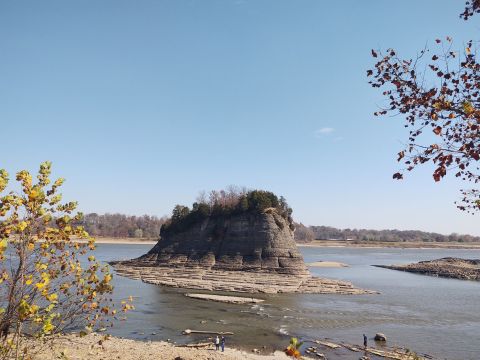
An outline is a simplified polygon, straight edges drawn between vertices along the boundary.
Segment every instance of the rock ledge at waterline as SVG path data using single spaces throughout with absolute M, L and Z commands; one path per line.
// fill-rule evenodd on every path
M 421 261 L 416 263 L 401 265 L 373 265 L 375 266 L 390 269 L 416 273 L 421 274 L 440 277 L 480 281 L 480 259 L 466 259 L 451 257 L 444 258 L 426 261 Z
M 357 288 L 348 282 L 313 277 L 308 270 L 300 253 L 295 244 L 291 227 L 287 220 L 278 214 L 275 209 L 270 208 L 260 213 L 247 212 L 226 217 L 215 218 L 209 217 L 180 231 L 163 234 L 161 240 L 146 254 L 134 260 L 110 262 L 118 274 L 134 279 L 140 279 L 147 283 L 181 288 L 248 293 L 312 293 L 335 294 L 366 294 L 374 292 Z

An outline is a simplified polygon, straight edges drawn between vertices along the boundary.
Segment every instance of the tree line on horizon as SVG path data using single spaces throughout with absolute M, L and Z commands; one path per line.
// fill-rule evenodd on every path
M 295 230 L 294 236 L 295 241 L 303 243 L 310 242 L 314 240 L 336 240 L 367 241 L 398 242 L 480 242 L 480 237 L 469 235 L 462 235 L 454 233 L 449 235 L 427 232 L 416 230 L 382 230 L 360 229 L 340 229 L 328 226 L 307 226 L 301 223 L 294 222 Z M 170 219 L 166 216 L 159 217 L 146 215 L 140 216 L 132 216 L 118 213 L 112 214 L 104 214 L 90 213 L 85 215 L 80 225 L 84 226 L 85 230 L 93 236 L 100 237 L 125 238 L 140 238 L 159 239 L 160 227 Z
M 480 237 L 476 236 L 453 233 L 449 235 L 445 235 L 441 234 L 416 230 L 381 230 L 359 229 L 339 229 L 327 226 L 312 226 L 308 227 L 313 231 L 315 239 L 320 240 L 348 240 L 364 242 L 364 241 L 397 242 L 480 242 Z
M 141 216 L 133 216 L 117 213 L 111 214 L 107 213 L 105 214 L 89 213 L 84 216 L 79 225 L 83 226 L 88 233 L 93 236 L 98 237 L 129 238 L 158 238 L 159 236 L 161 226 L 169 219 L 165 216 L 161 217 L 145 215 Z

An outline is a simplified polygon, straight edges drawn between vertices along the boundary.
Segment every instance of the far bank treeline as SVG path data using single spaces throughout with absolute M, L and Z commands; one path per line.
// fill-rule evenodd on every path
M 161 227 L 165 232 L 179 230 L 207 217 L 224 217 L 246 212 L 260 212 L 268 208 L 276 208 L 278 213 L 285 218 L 295 231 L 294 235 L 296 242 L 309 242 L 315 240 L 348 240 L 358 242 L 461 242 L 480 242 L 480 237 L 455 234 L 448 235 L 412 230 L 403 231 L 397 230 L 340 229 L 327 226 L 306 226 L 301 223 L 294 223 L 292 217 L 292 210 L 283 196 L 279 197 L 271 192 L 260 190 L 248 190 L 233 186 L 225 190 L 207 192 L 201 192 L 191 207 L 180 205 L 175 206 L 170 217 L 165 216 L 161 217 L 145 215 L 141 216 L 132 216 L 121 214 L 102 214 L 90 213 L 85 215 L 81 223 L 90 234 L 97 237 L 130 238 L 139 238 L 158 239 Z

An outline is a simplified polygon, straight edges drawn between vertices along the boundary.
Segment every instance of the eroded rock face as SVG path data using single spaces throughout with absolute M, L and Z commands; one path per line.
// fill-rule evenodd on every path
M 166 235 L 145 255 L 138 259 L 152 265 L 164 266 L 205 267 L 214 270 L 231 270 L 254 271 L 261 270 L 271 272 L 290 274 L 308 274 L 307 268 L 293 238 L 293 232 L 284 218 L 279 215 L 273 209 L 264 213 L 258 214 L 246 213 L 226 218 L 214 219 L 208 218 L 201 222 L 193 225 L 185 231 Z
M 349 282 L 325 279 L 311 276 L 293 239 L 293 232 L 288 222 L 273 209 L 268 209 L 263 213 L 245 213 L 221 219 L 208 218 L 192 225 L 183 231 L 169 232 L 162 234 L 162 239 L 146 254 L 136 259 L 125 261 L 110 262 L 117 274 L 156 285 L 213 291 L 251 293 L 312 293 L 335 294 L 370 294 L 375 292 L 356 288 Z

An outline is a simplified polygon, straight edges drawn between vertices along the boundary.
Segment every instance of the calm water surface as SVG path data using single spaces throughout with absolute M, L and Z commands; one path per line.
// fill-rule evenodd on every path
M 115 335 L 138 339 L 170 339 L 177 342 L 189 342 L 200 339 L 181 335 L 181 331 L 188 328 L 198 330 L 231 331 L 236 334 L 228 339 L 228 343 L 247 348 L 279 348 L 288 343 L 289 334 L 305 339 L 330 338 L 334 341 L 360 344 L 363 332 L 372 338 L 377 331 L 387 335 L 389 345 L 398 344 L 439 358 L 465 360 L 480 360 L 480 282 L 438 278 L 372 267 L 371 264 L 400 264 L 451 256 L 466 258 L 480 258 L 480 250 L 428 249 L 390 249 L 314 248 L 302 247 L 302 252 L 306 262 L 323 261 L 337 261 L 349 264 L 349 268 L 310 268 L 314 275 L 351 281 L 357 286 L 379 291 L 381 295 L 364 295 L 356 296 L 287 294 L 258 296 L 267 300 L 261 305 L 232 305 L 186 298 L 183 294 L 186 290 L 160 287 L 121 277 L 115 277 L 116 298 L 134 295 L 136 310 L 128 315 L 128 321 L 119 322 L 111 333 Z M 103 261 L 133 258 L 143 254 L 150 249 L 152 245 L 115 245 L 99 244 L 96 253 L 97 258 Z M 329 359 L 359 359 L 359 354 L 340 350 L 336 351 L 325 351 Z

